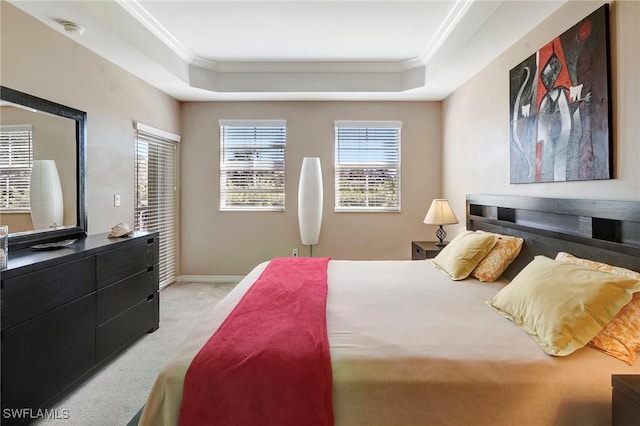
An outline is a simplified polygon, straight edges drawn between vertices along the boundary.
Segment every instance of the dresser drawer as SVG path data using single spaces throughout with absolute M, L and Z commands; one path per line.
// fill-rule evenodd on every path
M 147 249 L 146 240 L 132 244 L 103 253 L 99 253 L 96 257 L 96 265 L 97 287 L 99 289 L 121 280 L 142 271 L 146 270 L 148 266 L 147 257 Z
M 131 308 L 101 325 L 96 329 L 96 353 L 97 361 L 101 361 L 115 351 L 134 339 L 155 328 L 154 321 L 157 311 L 157 303 L 158 293 L 149 296 L 148 300 L 140 302 Z
M 147 300 L 148 296 L 157 291 L 158 275 L 158 267 L 152 267 L 152 270 L 145 270 L 108 286 L 100 289 L 97 294 L 97 324 L 100 325 L 115 316 L 121 313 L 141 301 Z
M 58 307 L 95 291 L 95 265 L 93 256 L 78 260 L 60 264 L 56 266 L 32 272 L 2 281 L 2 330 L 7 329 Z
M 158 265 L 159 263 L 159 237 L 154 237 L 156 238 L 151 238 L 147 239 L 147 266 Z
M 95 292 L 49 312 L 37 318 L 4 331 L 2 342 L 2 400 L 3 407 L 19 408 L 24 407 L 39 407 L 83 374 L 95 361 Z

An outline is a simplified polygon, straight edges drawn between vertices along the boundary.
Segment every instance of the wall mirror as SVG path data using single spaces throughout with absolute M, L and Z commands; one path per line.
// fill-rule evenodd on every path
M 0 85 L 0 127 L 2 138 L 0 142 L 0 224 L 9 226 L 9 249 L 17 249 L 36 244 L 86 236 L 87 224 L 86 195 L 86 148 L 87 116 L 85 112 L 5 87 Z M 42 208 L 46 211 L 55 210 L 57 219 L 38 220 Z M 44 172 L 56 169 L 55 186 L 50 185 L 51 177 Z M 42 175 L 42 183 L 32 181 L 32 170 L 33 179 Z M 36 196 L 37 192 L 43 193 L 43 202 Z M 45 207 L 53 202 L 54 208 Z

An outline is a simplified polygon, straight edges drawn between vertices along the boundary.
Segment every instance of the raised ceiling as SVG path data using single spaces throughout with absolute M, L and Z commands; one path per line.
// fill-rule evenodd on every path
M 543 1 L 505 0 L 383 1 L 201 1 L 123 1 L 55 1 L 9 0 L 13 5 L 179 100 L 442 100 L 561 6 L 566 0 Z M 66 21 L 77 23 L 85 29 L 83 34 L 66 34 L 61 23 Z

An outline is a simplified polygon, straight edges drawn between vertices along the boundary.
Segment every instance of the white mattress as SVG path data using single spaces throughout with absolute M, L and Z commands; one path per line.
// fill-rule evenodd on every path
M 610 424 L 611 374 L 640 374 L 640 365 L 631 366 L 590 348 L 584 348 L 567 357 L 557 358 L 545 354 L 529 336 L 486 305 L 485 301 L 495 294 L 505 283 L 482 283 L 473 279 L 456 282 L 450 280 L 428 261 L 333 261 L 329 263 L 328 278 L 327 323 L 333 367 L 335 425 L 539 425 L 556 424 L 595 425 Z M 160 374 L 146 404 L 140 425 L 176 425 L 182 391 L 182 379 L 190 361 L 267 265 L 263 263 L 255 268 L 202 322 Z

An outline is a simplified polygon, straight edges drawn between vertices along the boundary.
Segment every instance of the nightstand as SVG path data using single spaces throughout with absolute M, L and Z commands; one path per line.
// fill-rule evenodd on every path
M 412 260 L 423 260 L 435 257 L 440 251 L 444 246 L 437 246 L 435 241 L 412 241 L 411 246 Z
M 640 375 L 612 375 L 612 426 L 626 426 L 637 425 L 640 418 Z

